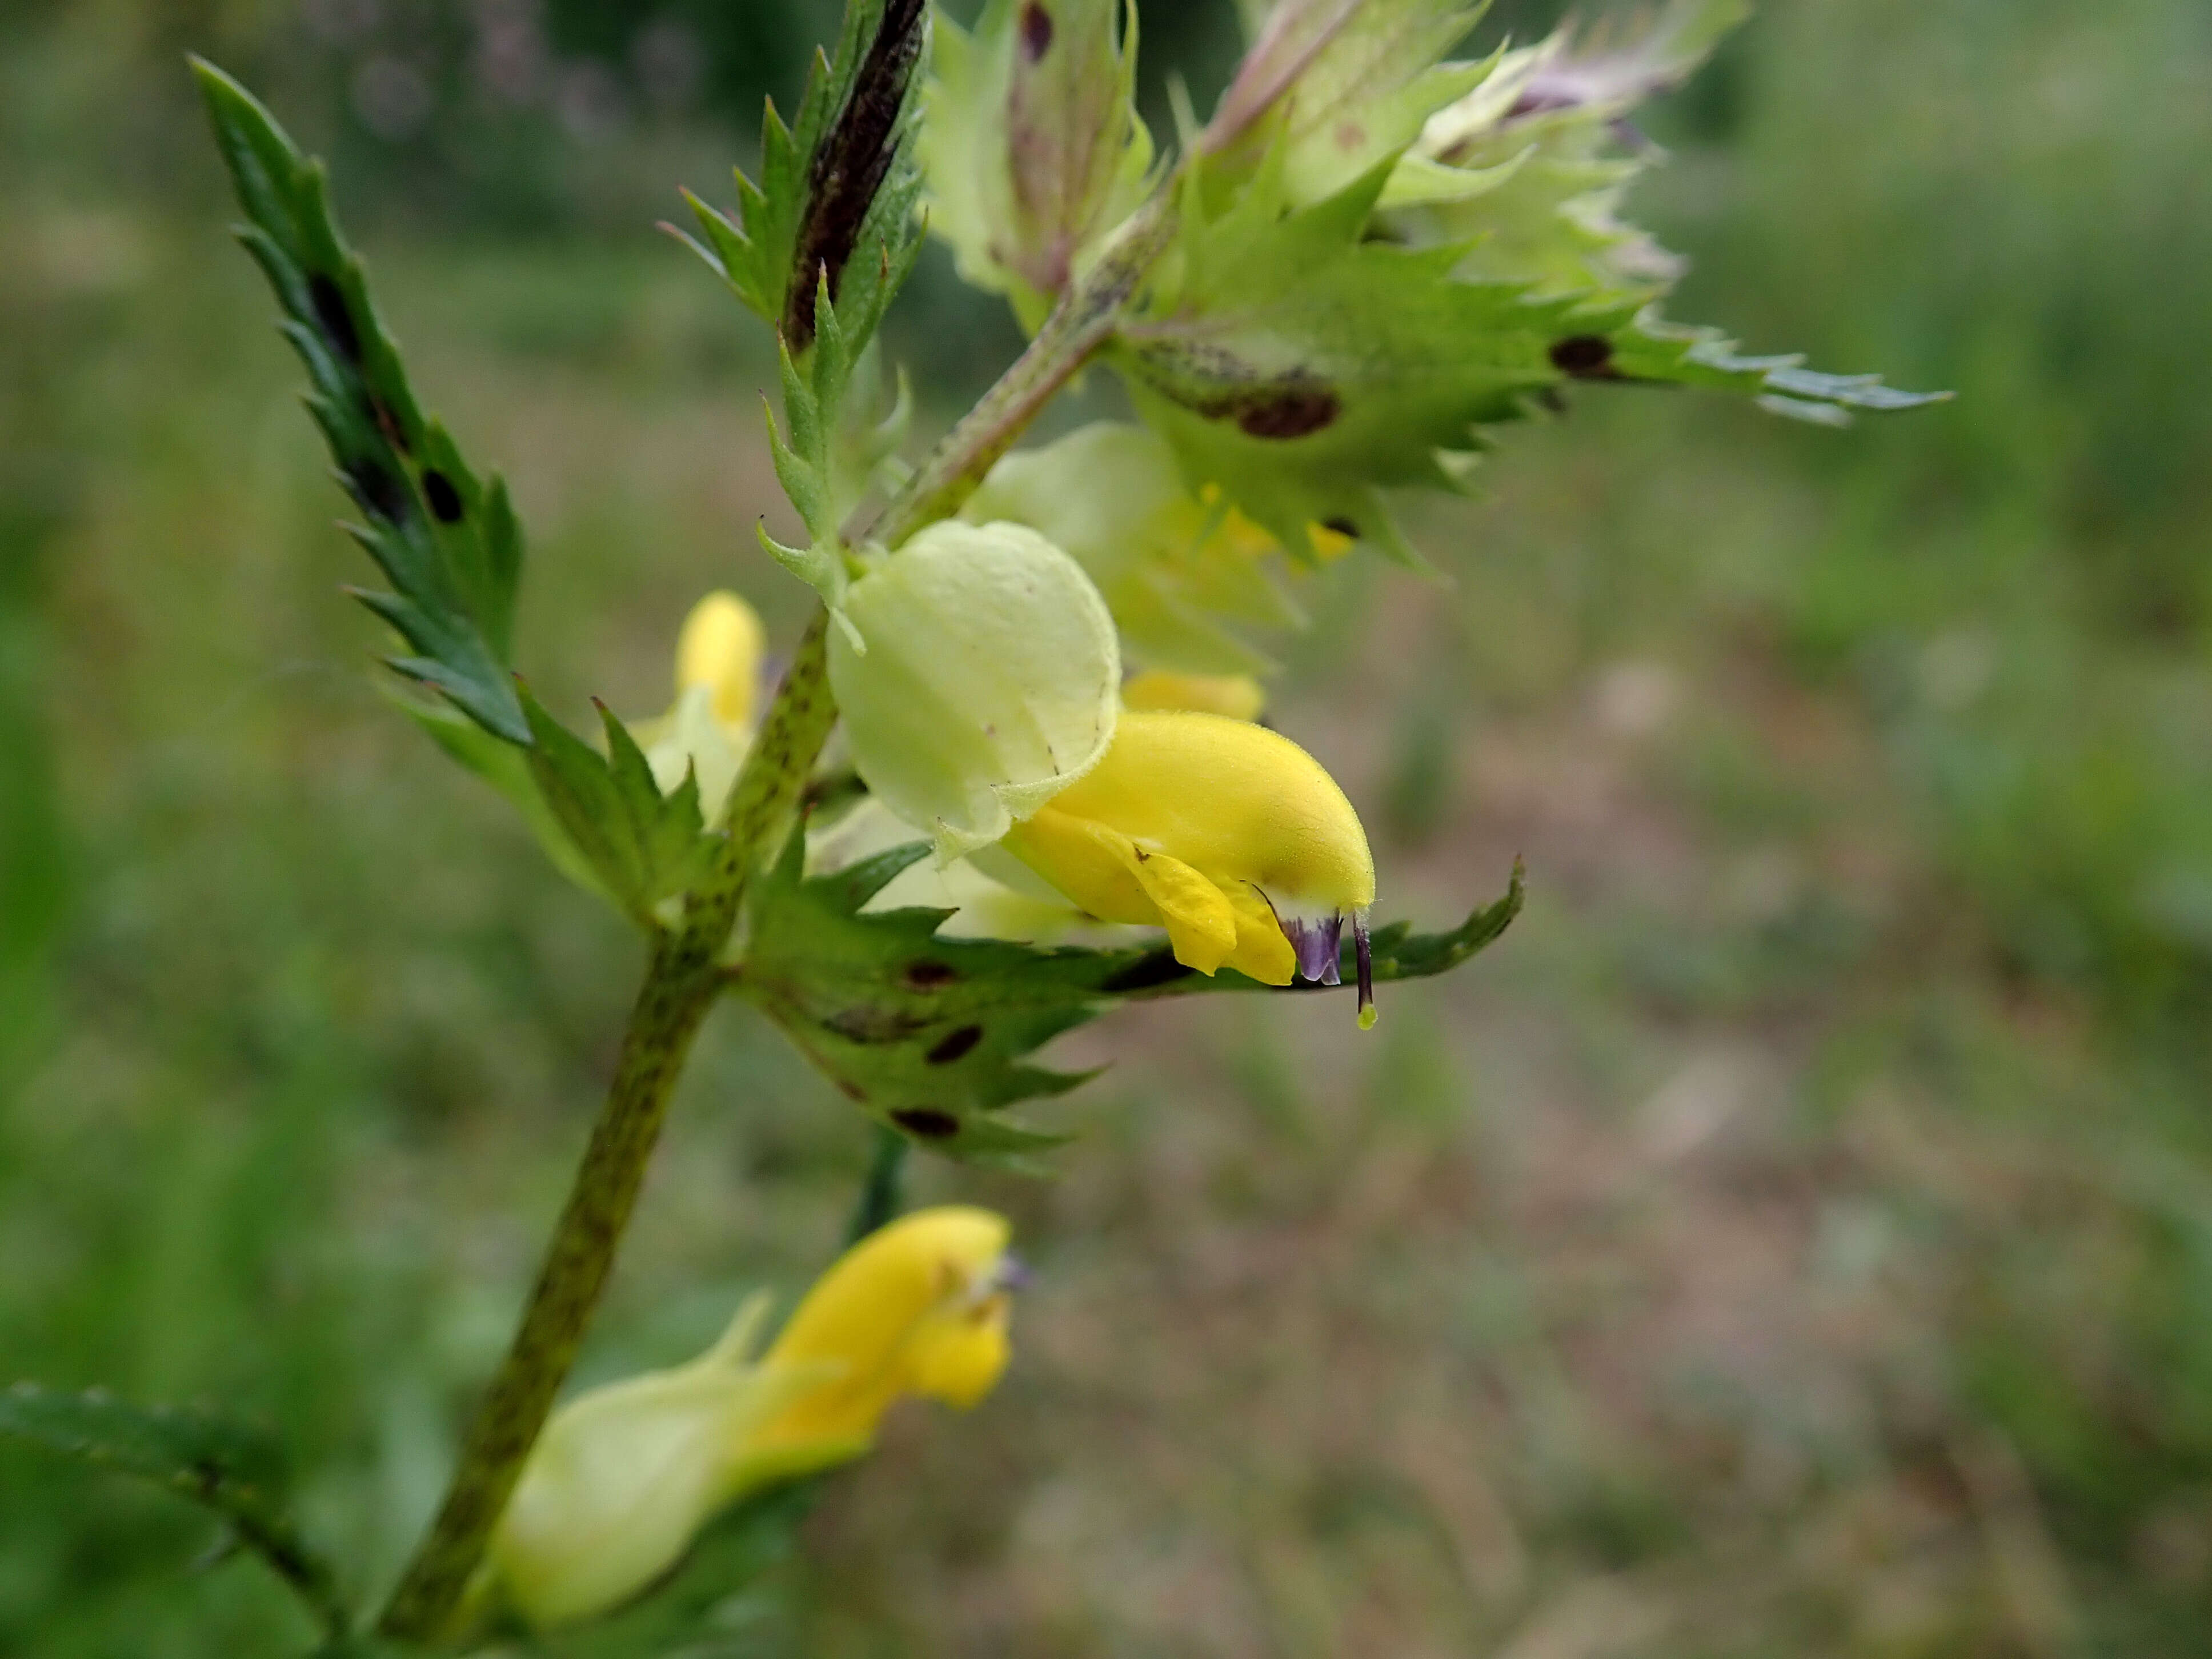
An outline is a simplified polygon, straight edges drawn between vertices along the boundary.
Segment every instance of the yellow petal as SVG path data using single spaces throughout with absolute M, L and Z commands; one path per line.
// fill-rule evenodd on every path
M 910 1355 L 910 1392 L 963 1409 L 970 1408 L 988 1395 L 1005 1370 L 1011 1352 L 1007 1333 L 1008 1299 L 1002 1294 L 992 1297 L 962 1317 L 935 1321 L 918 1332 Z
M 1122 685 L 1123 708 L 1132 710 L 1180 710 L 1211 713 L 1244 721 L 1256 720 L 1265 707 L 1266 693 L 1260 683 L 1250 676 L 1188 674 L 1155 669 L 1139 673 Z
M 747 731 L 751 722 L 765 647 L 765 633 L 758 616 L 746 602 L 732 592 L 720 590 L 708 593 L 693 606 L 680 631 L 677 651 L 675 680 L 678 701 L 691 688 L 703 686 L 711 690 L 714 717 L 725 726 Z
M 769 1454 L 818 1441 L 845 1443 L 871 1438 L 884 1412 L 903 1393 L 939 1391 L 933 1384 L 951 1376 L 970 1391 L 956 1396 L 964 1403 L 985 1391 L 1004 1362 L 1004 1298 L 993 1290 L 1010 1231 L 1004 1218 L 978 1208 L 945 1206 L 914 1212 L 872 1235 L 846 1254 L 809 1293 L 762 1362 L 763 1369 L 835 1366 L 836 1370 L 750 1439 L 749 1450 Z
M 1147 849 L 1168 853 L 1230 890 L 1243 883 L 1256 886 L 1277 904 L 1353 910 L 1374 900 L 1374 866 L 1364 833 L 1349 801 L 1324 769 L 1292 741 L 1263 727 L 1213 714 L 1184 712 L 1132 712 L 1123 714 L 1107 753 L 1093 769 L 1054 799 L 1053 811 L 1109 827 Z M 1090 908 L 1082 895 L 1068 895 Z
M 1236 920 L 1236 944 L 1225 963 L 1258 982 L 1277 986 L 1290 985 L 1297 965 L 1296 953 L 1272 909 L 1255 890 L 1244 886 L 1227 893 Z
M 1131 872 L 1158 908 L 1177 960 L 1209 975 L 1214 974 L 1236 948 L 1238 933 L 1237 916 L 1222 890 L 1194 868 L 1166 854 L 1149 854 L 1131 844 Z
M 1126 836 L 1095 821 L 1068 815 L 1048 805 L 1010 832 L 1001 845 L 1085 913 L 1103 921 L 1158 927 L 1164 924 L 1159 908 L 1136 878 L 1133 849 Z

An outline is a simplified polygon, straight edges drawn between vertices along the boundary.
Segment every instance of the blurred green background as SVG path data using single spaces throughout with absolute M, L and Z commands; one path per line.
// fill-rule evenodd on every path
M 909 1407 L 812 1516 L 803 1555 L 728 1607 L 714 1651 L 734 1656 L 2132 1656 L 2212 1653 L 2212 9 L 2191 0 L 1771 0 L 1698 83 L 1653 116 L 1675 156 L 1636 204 L 1697 265 L 1672 311 L 1959 401 L 1844 433 L 1798 428 L 1718 400 L 1589 387 L 1564 420 L 1508 434 L 1482 501 L 1419 515 L 1448 589 L 1363 568 L 1334 573 L 1279 704 L 1279 722 L 1336 769 L 1377 835 L 1385 911 L 1437 921 L 1494 895 L 1520 851 L 1533 896 L 1505 941 L 1453 981 L 1389 988 L 1377 1032 L 1242 998 L 1120 1015 L 1067 1045 L 1113 1070 L 1055 1111 L 1082 1138 L 1048 1184 L 921 1168 L 915 1191 L 1006 1206 L 1037 1268 L 1007 1384 L 970 1417 Z M 533 540 L 520 658 L 556 706 L 658 709 L 675 624 L 705 586 L 742 586 L 789 640 L 799 594 L 752 549 L 752 519 L 780 513 L 761 441 L 759 330 L 651 224 L 749 154 L 763 90 L 788 101 L 832 6 L 755 0 L 0 0 L 0 1376 L 244 1403 L 282 1425 L 307 1469 L 309 1524 L 369 1584 L 389 1576 L 435 1497 L 457 1423 L 501 1346 L 606 1074 L 640 948 L 544 866 L 524 830 L 379 698 L 372 623 L 335 589 L 363 576 L 258 276 L 222 233 L 230 212 L 180 54 L 216 57 L 321 151 L 426 400 L 514 485 Z M 709 1029 L 581 1373 L 587 1381 L 688 1356 L 751 1285 L 799 1285 L 830 1255 L 867 1153 L 864 1125 L 744 1009 Z M 164 1494 L 0 1446 L 0 1651 L 65 1658 L 294 1653 L 310 1632 L 256 1565 L 204 1563 L 212 1526 Z M 940 425 L 1016 343 L 933 252 L 895 322 Z M 1148 83 L 1179 64 L 1205 101 L 1225 61 L 1225 16 L 1165 3 L 1145 7 Z M 1485 26 L 1527 33 L 1553 9 L 1517 5 Z

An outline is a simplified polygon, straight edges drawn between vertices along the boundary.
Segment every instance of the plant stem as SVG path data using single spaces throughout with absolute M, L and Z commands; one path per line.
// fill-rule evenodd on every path
M 446 1634 L 594 1314 L 692 1042 L 720 988 L 720 961 L 753 870 L 789 819 L 835 718 L 826 681 L 826 615 L 817 613 L 733 789 L 724 822 L 728 834 L 714 868 L 690 900 L 680 930 L 659 935 L 623 1042 L 614 1080 L 552 1237 L 520 1327 L 472 1423 L 439 1514 L 379 1623 L 384 1636 L 428 1643 Z
M 378 1622 L 381 1636 L 426 1644 L 450 1636 L 494 1529 L 572 1364 L 602 1294 L 691 1044 L 725 981 L 722 959 L 753 872 L 787 832 L 836 713 L 827 684 L 827 614 L 817 611 L 741 771 L 723 817 L 726 839 L 708 876 L 689 897 L 681 928 L 656 934 L 649 965 L 623 1037 L 614 1080 L 554 1232 L 518 1331 L 471 1424 L 440 1511 Z M 928 524 L 956 512 L 999 457 L 1109 337 L 1123 308 L 1173 229 L 1169 189 L 1141 208 L 1089 276 L 1064 298 L 1025 351 L 942 441 L 878 520 L 878 537 L 894 546 Z M 862 1219 L 894 1208 L 902 1143 L 879 1150 Z
M 1129 219 L 1090 272 L 1064 295 L 1024 352 L 975 405 L 944 438 L 872 529 L 872 537 L 894 548 L 921 529 L 956 512 L 1054 395 L 1079 374 L 1110 338 L 1130 298 L 1173 234 L 1172 181 L 1163 185 Z

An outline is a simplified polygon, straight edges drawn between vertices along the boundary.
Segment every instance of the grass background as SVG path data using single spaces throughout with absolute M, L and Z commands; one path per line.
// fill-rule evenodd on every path
M 1037 1268 L 1007 1383 L 971 1417 L 909 1407 L 809 1522 L 804 1555 L 725 1610 L 728 1654 L 1178 1656 L 2132 1656 L 2212 1653 L 2212 14 L 2193 0 L 1771 0 L 1696 87 L 1654 117 L 1675 157 L 1638 204 L 1698 264 L 1673 310 L 1833 368 L 1959 390 L 1954 404 L 1838 434 L 1683 397 L 1589 387 L 1564 420 L 1508 434 L 1483 501 L 1419 514 L 1448 589 L 1363 568 L 1332 575 L 1279 701 L 1279 721 L 1338 771 L 1377 835 L 1385 911 L 1437 921 L 1493 895 L 1523 853 L 1532 900 L 1506 941 L 1451 981 L 1391 989 L 1376 1034 L 1246 1000 L 1121 1014 L 1068 1045 L 1115 1068 L 1059 1111 L 1083 1139 L 1043 1185 L 923 1166 L 916 1194 L 1005 1206 Z M 216 55 L 322 149 L 425 398 L 514 483 L 532 538 L 521 661 L 558 707 L 659 708 L 672 629 L 704 586 L 742 586 L 789 639 L 798 597 L 750 540 L 775 504 L 754 397 L 769 368 L 749 319 L 648 226 L 742 155 L 760 90 L 789 97 L 823 6 L 0 0 L 0 1375 L 246 1404 L 281 1424 L 307 1469 L 309 1525 L 371 1586 L 390 1576 L 438 1492 L 455 1426 L 500 1348 L 609 1066 L 640 949 L 561 881 L 495 800 L 390 715 L 367 668 L 374 629 L 333 589 L 362 574 L 256 276 L 221 232 L 228 211 L 179 54 Z M 751 1285 L 800 1285 L 830 1254 L 866 1152 L 863 1123 L 737 1006 L 702 1045 L 581 1375 L 590 1381 L 690 1354 Z M 252 1564 L 195 1566 L 212 1528 L 167 1496 L 0 1446 L 0 1650 L 67 1658 L 296 1652 L 306 1626 Z M 932 256 L 894 337 L 948 413 L 1006 359 L 1012 335 Z M 1225 46 L 1210 13 L 1148 6 L 1146 52 L 1210 93 Z

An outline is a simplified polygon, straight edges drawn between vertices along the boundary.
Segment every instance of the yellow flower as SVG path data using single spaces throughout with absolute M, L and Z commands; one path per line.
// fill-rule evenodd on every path
M 759 617 L 744 600 L 725 589 L 710 592 L 694 605 L 681 629 L 677 649 L 675 680 L 678 698 L 698 687 L 710 692 L 712 714 L 728 730 L 745 732 L 751 729 L 766 636 Z
M 1341 927 L 1349 913 L 1357 945 L 1361 1025 L 1373 1024 L 1366 912 L 1376 890 L 1372 856 L 1355 811 L 1330 776 L 1295 743 L 1266 728 L 1210 713 L 1130 711 L 1122 714 L 1105 757 L 1007 835 L 1004 847 L 1088 913 L 1105 921 L 1164 926 L 1177 960 L 1210 975 L 1224 964 L 1266 984 L 1287 985 L 1296 976 L 1336 984 Z
M 816 1284 L 765 1356 L 750 1358 L 767 1298 L 750 1297 L 720 1341 L 692 1363 L 588 1391 L 562 1407 L 544 1429 L 495 1533 L 477 1598 L 498 1595 L 532 1627 L 544 1628 L 592 1617 L 627 1601 L 677 1565 L 701 1525 L 733 1502 L 782 1481 L 831 1467 L 866 1451 L 885 1409 L 904 1395 L 931 1396 L 965 1408 L 986 1395 L 1007 1363 L 1007 1289 L 1013 1280 L 1005 1218 L 984 1210 L 951 1206 L 916 1212 L 860 1242 Z
M 663 716 L 636 725 L 635 732 L 664 793 L 678 787 L 689 768 L 697 775 L 702 808 L 712 819 L 732 784 L 750 743 L 765 647 L 765 631 L 756 612 L 736 593 L 715 590 L 694 605 L 679 633 L 675 661 L 675 702 Z
M 1145 711 L 1185 710 L 1215 714 L 1238 720 L 1255 721 L 1265 708 L 1266 693 L 1261 683 L 1249 676 L 1189 674 L 1155 669 L 1139 673 L 1124 684 L 1121 693 L 1124 709 Z

